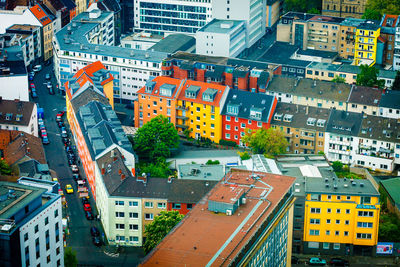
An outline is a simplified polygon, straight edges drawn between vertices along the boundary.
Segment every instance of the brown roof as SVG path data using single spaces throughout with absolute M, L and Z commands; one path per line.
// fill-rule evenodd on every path
M 78 112 L 79 108 L 86 105 L 90 102 L 95 101 L 99 102 L 105 105 L 109 105 L 109 102 L 107 98 L 103 95 L 97 92 L 93 87 L 94 86 L 90 86 L 84 90 L 79 94 L 75 96 L 72 98 L 71 103 L 76 113 Z
M 373 106 L 379 106 L 379 103 L 382 96 L 383 90 L 377 88 L 361 86 L 353 86 L 352 90 L 351 90 L 348 102 L 351 103 Z
M 23 132 L 18 132 L 19 134 L 9 143 L 4 151 L 4 155 L 6 162 L 10 165 L 12 165 L 24 158 L 24 157 L 37 160 L 40 164 L 47 164 L 45 154 L 42 143 L 40 138 L 34 136 Z M 0 130 L 1 131 L 8 131 L 6 130 Z
M 267 221 L 267 217 L 271 214 L 293 185 L 296 178 L 266 173 L 254 173 L 261 179 L 252 179 L 252 171 L 240 170 L 233 170 L 213 188 L 206 197 L 202 199 L 186 217 L 162 241 L 144 260 L 141 266 L 204 266 L 210 263 L 214 266 L 228 266 L 246 246 L 253 235 L 258 231 L 261 224 Z M 220 199 L 223 192 L 242 190 L 246 192 L 246 203 L 241 205 L 232 216 L 209 211 L 208 201 Z M 232 238 L 230 242 L 227 242 L 228 238 Z M 215 260 L 211 262 L 214 256 Z M 230 192 L 227 197 L 231 196 Z
M 35 104 L 34 102 L 30 102 L 15 100 L 0 100 L 0 124 L 20 125 L 27 126 L 31 118 L 33 110 Z M 12 116 L 7 116 L 7 114 L 12 114 Z M 16 115 L 23 115 L 21 117 Z

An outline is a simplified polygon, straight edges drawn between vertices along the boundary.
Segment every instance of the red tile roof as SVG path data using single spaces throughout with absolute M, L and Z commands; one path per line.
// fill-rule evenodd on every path
M 144 260 L 141 266 L 206 266 L 209 262 L 213 266 L 228 266 L 246 245 L 262 224 L 274 210 L 293 185 L 295 178 L 291 177 L 266 173 L 254 173 L 261 179 L 252 179 L 252 171 L 232 170 L 225 178 L 214 187 L 206 197 L 202 199 L 171 233 L 164 238 L 161 242 Z M 225 199 L 236 198 L 242 194 L 241 190 L 246 192 L 246 203 L 241 205 L 232 216 L 209 211 L 208 201 L 221 200 L 222 195 Z M 231 241 L 227 242 L 230 237 Z
M 160 97 L 172 99 L 176 98 L 180 91 L 182 87 L 184 80 L 177 79 L 169 77 L 163 76 L 157 76 L 151 81 L 156 82 L 156 83 L 151 93 L 146 92 L 145 87 L 145 86 L 138 90 L 138 94 L 142 94 Z M 176 87 L 171 97 L 166 96 L 162 96 L 161 97 L 159 88 L 164 84 L 168 84 L 175 85 Z
M 386 14 L 384 17 L 384 21 L 382 22 L 382 26 L 385 27 L 394 27 L 396 26 L 396 22 L 399 17 L 399 15 L 390 15 Z M 392 23 L 389 25 L 388 23 L 387 25 L 388 21 L 388 20 L 392 20 Z
M 50 18 L 43 9 L 40 5 L 36 5 L 32 7 L 31 6 L 30 10 L 34 16 L 38 19 L 43 26 L 45 26 L 52 22 Z
M 178 98 L 179 100 L 183 100 L 191 102 L 209 105 L 215 106 L 219 106 L 222 96 L 227 87 L 228 86 L 209 83 L 190 80 L 187 80 L 182 89 Z M 213 102 L 203 101 L 202 98 L 203 93 L 209 88 L 218 90 L 217 94 L 215 95 L 214 100 Z M 199 86 L 200 88 L 196 98 L 195 99 L 186 97 L 185 94 L 186 89 L 190 87 L 191 86 Z

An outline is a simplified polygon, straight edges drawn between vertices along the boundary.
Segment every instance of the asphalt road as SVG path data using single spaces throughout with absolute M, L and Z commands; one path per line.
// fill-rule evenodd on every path
M 67 246 L 72 247 L 77 253 L 78 264 L 84 266 L 136 266 L 143 255 L 141 248 L 126 248 L 117 257 L 116 253 L 112 254 L 108 253 L 114 249 L 113 247 L 105 246 L 99 248 L 93 245 L 90 233 L 90 227 L 95 226 L 102 230 L 100 223 L 96 221 L 88 221 L 84 214 L 82 203 L 78 196 L 76 184 L 72 178 L 72 172 L 68 164 L 65 149 L 60 136 L 60 131 L 56 122 L 56 115 L 59 110 L 64 110 L 66 104 L 65 99 L 56 89 L 55 95 L 50 95 L 46 86 L 45 73 L 52 73 L 52 66 L 43 66 L 43 69 L 35 75 L 34 81 L 39 98 L 34 99 L 44 111 L 44 120 L 47 131 L 50 144 L 44 146 L 49 168 L 53 170 L 57 173 L 57 177 L 62 188 L 65 189 L 66 184 L 71 184 L 74 189 L 74 194 L 65 194 L 67 205 L 67 213 L 70 219 L 69 226 L 70 233 L 67 237 Z M 56 84 L 53 73 L 51 76 L 54 89 Z M 85 177 L 81 167 L 80 171 L 81 177 Z M 64 114 L 64 120 L 66 123 L 66 117 Z M 91 202 L 93 208 L 95 207 L 93 202 Z M 74 154 L 78 155 L 76 150 Z

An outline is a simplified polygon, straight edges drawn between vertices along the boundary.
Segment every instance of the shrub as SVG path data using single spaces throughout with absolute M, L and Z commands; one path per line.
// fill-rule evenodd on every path
M 220 164 L 219 160 L 216 160 L 214 161 L 210 159 L 210 161 L 209 159 L 206 163 L 206 165 L 219 165 Z
M 343 164 L 339 161 L 336 161 L 332 162 L 332 167 L 335 172 L 339 172 L 343 171 Z
M 251 158 L 250 154 L 246 151 L 242 152 L 238 152 L 239 156 L 240 156 L 241 160 L 247 160 Z
M 221 139 L 219 142 L 220 145 L 231 146 L 231 147 L 235 147 L 237 146 L 236 142 L 232 141 L 229 141 Z

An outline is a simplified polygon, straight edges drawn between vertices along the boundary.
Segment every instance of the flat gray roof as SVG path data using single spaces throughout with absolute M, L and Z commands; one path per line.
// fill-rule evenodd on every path
M 219 181 L 223 178 L 225 174 L 224 167 L 223 165 L 214 165 L 194 164 L 182 164 L 178 166 L 179 175 L 178 179 L 201 180 L 210 180 Z
M 373 185 L 369 180 L 365 179 L 356 179 L 352 181 L 349 179 L 339 178 L 341 179 L 335 179 L 331 178 L 325 179 L 309 177 L 306 177 L 305 192 L 308 193 L 333 194 L 340 195 L 346 195 L 369 196 L 378 196 L 380 195 Z
M 244 21 L 240 20 L 224 20 L 214 19 L 208 23 L 200 29 L 197 31 L 204 32 L 216 33 L 227 34 L 231 32 L 231 31 L 242 24 L 243 24 L 244 27 Z

